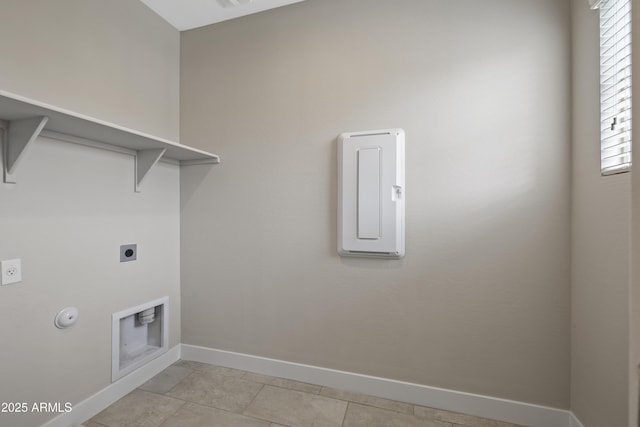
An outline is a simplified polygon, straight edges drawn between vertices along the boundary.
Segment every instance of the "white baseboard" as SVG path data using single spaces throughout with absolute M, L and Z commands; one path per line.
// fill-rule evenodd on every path
M 584 427 L 583 425 L 577 417 L 571 411 L 570 416 L 570 427 Z
M 92 396 L 74 405 L 72 411 L 60 415 L 46 423 L 41 427 L 64 427 L 79 426 L 84 422 L 97 414 L 147 381 L 165 369 L 180 358 L 181 345 L 176 345 L 165 353 L 124 377 L 106 387 Z
M 569 411 L 492 397 L 461 392 L 394 380 L 273 359 L 183 344 L 181 354 L 183 359 L 233 368 L 309 383 L 425 406 L 499 420 L 532 427 L 568 427 L 575 418 Z M 570 427 L 583 427 L 578 423 Z
M 461 392 L 360 374 L 232 352 L 182 344 L 171 348 L 168 352 L 74 406 L 71 412 L 62 414 L 46 423 L 41 427 L 65 427 L 78 426 L 144 383 L 179 359 L 189 360 L 218 365 L 345 390 L 372 395 L 384 398 L 499 420 L 532 427 L 584 427 L 575 415 L 569 411 L 492 397 Z

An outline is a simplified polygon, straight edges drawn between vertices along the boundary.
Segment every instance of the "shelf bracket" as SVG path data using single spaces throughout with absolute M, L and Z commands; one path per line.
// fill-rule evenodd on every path
M 166 147 L 162 149 L 155 149 L 137 150 L 135 157 L 135 192 L 140 192 L 140 186 L 143 180 L 152 167 L 159 161 L 166 151 Z
M 14 174 L 16 167 L 19 162 L 25 155 L 32 143 L 38 136 L 48 121 L 48 117 L 43 116 L 33 118 L 9 121 L 6 140 L 3 140 L 3 157 L 3 183 L 16 184 Z

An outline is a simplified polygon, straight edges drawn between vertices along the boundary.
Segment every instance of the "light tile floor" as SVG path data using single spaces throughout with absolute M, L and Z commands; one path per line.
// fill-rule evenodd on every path
M 304 427 L 519 427 L 512 424 L 486 419 L 344 391 L 223 367 L 180 360 L 85 423 L 86 427 Z

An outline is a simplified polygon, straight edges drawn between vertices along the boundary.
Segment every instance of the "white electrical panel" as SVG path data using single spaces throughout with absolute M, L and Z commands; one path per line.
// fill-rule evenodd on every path
M 404 176 L 405 154 L 404 145 L 405 135 L 403 129 L 389 129 L 376 131 L 346 133 L 340 134 L 338 148 L 338 253 L 343 256 L 401 258 L 405 254 L 404 219 L 405 196 L 404 191 Z

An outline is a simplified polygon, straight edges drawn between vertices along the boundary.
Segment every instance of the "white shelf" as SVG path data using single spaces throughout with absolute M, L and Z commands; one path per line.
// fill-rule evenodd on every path
M 39 135 L 108 150 L 132 154 L 136 159 L 135 181 L 136 191 L 145 175 L 159 160 L 168 161 L 182 165 L 207 164 L 216 164 L 221 161 L 217 155 L 97 119 L 0 90 L 0 121 L 6 122 L 4 127 L 8 128 L 7 136 L 3 142 L 4 182 L 14 183 L 12 176 L 19 162 L 25 155 L 27 149 L 35 139 Z

